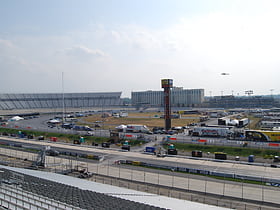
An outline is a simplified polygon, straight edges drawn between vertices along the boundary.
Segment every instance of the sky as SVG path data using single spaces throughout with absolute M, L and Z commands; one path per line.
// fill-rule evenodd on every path
M 50 0 L 46 1 L 30 0 L 0 0 L 0 93 L 58 93 L 63 91 L 67 93 L 88 92 L 122 92 L 122 97 L 131 97 L 131 91 L 161 90 L 161 79 L 173 79 L 174 86 L 186 89 L 204 88 L 206 96 L 225 95 L 245 95 L 245 91 L 252 90 L 255 95 L 261 95 L 280 94 L 279 80 L 280 76 L 280 29 L 279 25 L 280 15 L 280 1 L 276 0 L 125 0 Z

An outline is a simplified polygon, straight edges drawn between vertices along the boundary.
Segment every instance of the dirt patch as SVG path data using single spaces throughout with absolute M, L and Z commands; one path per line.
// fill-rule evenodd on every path
M 151 129 L 151 128 L 156 127 L 164 127 L 165 125 L 164 119 L 160 118 L 159 117 L 162 114 L 158 113 L 133 113 L 129 114 L 129 117 L 122 118 L 110 117 L 102 118 L 101 115 L 102 114 L 94 115 L 82 118 L 82 121 L 89 124 L 97 124 L 101 125 L 104 129 L 113 129 L 117 126 L 123 124 L 138 124 L 145 125 Z M 185 126 L 191 123 L 196 123 L 200 120 L 192 119 L 172 119 L 172 126 Z M 194 117 L 193 114 L 192 117 Z

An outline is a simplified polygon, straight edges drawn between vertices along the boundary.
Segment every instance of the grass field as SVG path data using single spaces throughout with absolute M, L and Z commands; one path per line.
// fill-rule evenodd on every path
M 280 152 L 278 150 L 268 149 L 249 148 L 237 147 L 220 146 L 212 145 L 199 145 L 195 144 L 177 143 L 173 143 L 178 150 L 184 151 L 188 151 L 199 150 L 205 153 L 210 152 L 210 153 L 219 152 L 223 152 L 233 156 L 241 156 L 246 157 L 250 155 L 254 155 L 258 157 L 270 158 L 274 156 L 280 156 Z
M 127 125 L 128 124 L 136 124 L 145 125 L 149 127 L 151 129 L 154 127 L 164 127 L 164 119 L 159 118 L 159 116 L 163 113 L 129 113 L 129 117 L 120 118 L 110 117 L 102 118 L 101 115 L 102 114 L 94 115 L 83 118 L 83 121 L 90 124 L 93 124 L 97 121 L 102 121 L 102 123 L 98 123 L 98 124 L 103 126 L 104 129 L 113 129 L 117 126 L 123 124 Z M 172 119 L 172 126 L 185 126 L 191 123 L 196 123 L 200 120 L 196 119 Z M 188 115 L 188 117 L 191 117 L 195 118 L 200 116 L 198 115 Z

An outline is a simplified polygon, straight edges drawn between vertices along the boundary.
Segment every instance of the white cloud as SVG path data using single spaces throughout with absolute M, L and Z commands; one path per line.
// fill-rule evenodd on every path
M 246 14 L 229 14 L 221 12 L 181 19 L 176 23 L 165 28 L 151 29 L 145 26 L 133 25 L 120 25 L 111 27 L 100 25 L 92 25 L 82 31 L 74 31 L 70 34 L 64 34 L 60 37 L 18 37 L 14 40 L 6 40 L 0 39 L 0 54 L 6 56 L 1 58 L 8 62 L 8 57 L 18 59 L 22 62 L 14 62 L 14 69 L 29 69 L 30 74 L 25 77 L 39 77 L 34 72 L 42 72 L 52 80 L 48 82 L 56 81 L 57 72 L 65 72 L 65 76 L 71 85 L 68 90 L 73 92 L 81 90 L 86 91 L 123 91 L 127 93 L 132 90 L 160 89 L 160 78 L 173 78 L 175 86 L 182 86 L 186 88 L 205 88 L 207 93 L 212 90 L 212 95 L 219 94 L 222 90 L 226 93 L 237 92 L 242 93 L 248 88 L 253 89 L 255 93 L 268 93 L 271 88 L 275 89 L 274 93 L 280 92 L 277 88 L 278 83 L 280 63 L 280 29 L 277 25 L 280 18 L 278 12 L 273 11 L 259 16 L 250 16 Z M 221 77 L 220 72 L 230 72 L 229 77 Z M 77 73 L 80 77 L 77 83 Z M 57 49 L 61 49 L 57 54 Z M 94 88 L 90 85 L 94 83 Z
M 0 49 L 5 49 L 14 48 L 14 46 L 11 41 L 2 39 L 0 39 Z
M 67 55 L 79 58 L 90 58 L 103 57 L 107 55 L 102 51 L 98 49 L 91 49 L 84 46 L 78 45 L 73 47 L 65 49 L 64 51 Z
M 113 31 L 112 29 L 111 34 L 113 38 L 117 43 L 121 41 L 121 36 L 119 32 L 114 30 Z

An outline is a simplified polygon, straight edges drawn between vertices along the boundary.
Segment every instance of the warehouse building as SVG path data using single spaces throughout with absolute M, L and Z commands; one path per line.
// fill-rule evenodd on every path
M 249 109 L 256 108 L 264 108 L 279 107 L 280 102 L 276 100 L 270 96 L 252 96 L 248 97 L 246 96 L 240 97 L 238 96 L 228 95 L 226 96 L 217 96 L 211 97 L 206 100 L 204 104 L 204 107 L 213 108 L 251 108 Z

